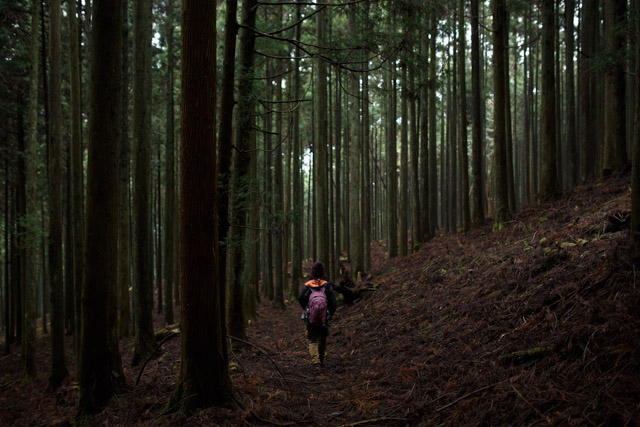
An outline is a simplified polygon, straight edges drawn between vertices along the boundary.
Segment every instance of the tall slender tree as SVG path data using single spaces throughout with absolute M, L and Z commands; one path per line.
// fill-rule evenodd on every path
M 471 60 L 472 76 L 472 165 L 471 196 L 471 217 L 474 227 L 480 227 L 484 222 L 484 213 L 482 205 L 483 194 L 482 175 L 484 160 L 482 145 L 481 108 L 480 71 L 479 16 L 478 0 L 471 0 L 472 56 Z
M 438 223 L 437 216 L 437 160 L 436 147 L 437 143 L 436 134 L 436 96 L 437 80 L 436 43 L 438 19 L 436 13 L 432 13 L 430 23 L 429 58 L 429 62 L 428 66 L 429 70 L 428 94 L 429 102 L 428 110 L 429 130 L 429 154 L 428 158 L 429 166 L 429 177 L 428 181 L 429 189 L 429 221 L 427 224 L 429 227 L 429 235 L 434 236 Z M 424 119 L 428 117 L 425 114 Z
M 328 141 L 327 102 L 326 83 L 327 77 L 327 66 L 322 57 L 317 57 L 314 64 L 315 76 L 315 85 L 314 96 L 316 104 L 314 108 L 316 116 L 315 123 L 314 154 L 316 203 L 317 227 L 317 243 L 318 259 L 325 263 L 330 263 L 328 237 L 329 232 L 328 211 L 327 146 Z M 316 16 L 316 37 L 318 46 L 324 46 L 326 41 L 327 11 L 325 7 Z M 281 159 L 276 159 L 276 162 L 281 163 Z
M 37 153 L 38 89 L 38 55 L 39 43 L 38 30 L 40 13 L 39 0 L 31 0 L 31 15 L 29 84 L 28 111 L 28 124 L 25 153 L 26 163 L 26 210 L 27 234 L 25 238 L 27 263 L 31 266 L 25 273 L 25 295 L 24 300 L 25 312 L 24 316 L 25 320 L 22 352 L 22 359 L 25 371 L 25 380 L 30 381 L 36 378 L 35 348 L 36 340 L 36 308 L 37 304 L 36 293 L 38 278 L 38 235 L 35 225 L 38 206 L 36 198 L 37 180 L 37 166 L 38 162 Z M 8 321 L 4 327 L 9 330 Z M 9 300 L 9 295 L 5 294 L 5 298 Z M 4 224 L 7 229 L 10 224 Z
M 118 328 L 120 337 L 129 336 L 131 332 L 130 279 L 130 190 L 129 186 L 130 180 L 130 148 L 131 144 L 129 136 L 129 69 L 128 64 L 129 49 L 128 42 L 129 38 L 128 11 L 128 0 L 122 0 L 122 79 L 121 102 L 121 134 L 119 158 L 120 199 L 118 235 Z
M 248 182 L 250 157 L 256 154 L 250 152 L 252 115 L 254 110 L 253 97 L 254 60 L 255 34 L 249 29 L 255 27 L 257 2 L 253 0 L 244 3 L 242 14 L 242 26 L 248 27 L 243 29 L 240 33 L 239 41 L 238 92 L 238 101 L 235 120 L 235 151 L 232 162 L 230 216 L 234 219 L 230 229 L 231 281 L 229 285 L 229 305 L 228 322 L 229 334 L 242 339 L 246 336 L 244 309 L 244 286 L 245 282 L 242 276 L 244 270 L 245 258 L 246 229 L 248 193 L 255 184 Z
M 554 6 L 554 0 L 542 0 L 542 74 L 542 111 L 541 134 L 542 150 L 541 181 L 540 196 L 542 200 L 548 199 L 556 196 L 559 191 L 559 186 L 556 168 L 556 131 L 554 57 L 554 35 L 555 31 Z
M 580 67 L 579 78 L 580 106 L 580 132 L 579 136 L 580 146 L 580 173 L 581 183 L 595 178 L 597 145 L 596 140 L 596 80 L 597 76 L 596 67 L 597 37 L 599 30 L 598 1 L 587 1 L 582 4 L 581 43 Z
M 623 28 L 625 22 L 626 6 L 626 0 L 604 0 L 605 31 L 605 50 L 608 57 L 608 66 L 605 72 L 604 87 L 604 155 L 602 167 L 602 175 L 606 176 L 616 171 L 621 171 L 627 161 L 625 123 L 625 85 L 624 66 L 625 32 Z
M 573 187 L 578 181 L 578 166 L 576 160 L 577 149 L 576 132 L 576 116 L 575 93 L 574 68 L 574 18 L 575 0 L 565 0 L 565 15 L 566 67 L 566 109 L 567 113 L 566 136 L 566 164 L 567 172 L 566 174 L 567 184 L 569 188 Z
M 360 205 L 360 157 L 361 153 L 360 146 L 360 119 L 359 96 L 360 92 L 359 73 L 351 72 L 349 77 L 350 81 L 350 90 L 349 125 L 350 132 L 348 154 L 348 160 L 347 169 L 349 172 L 348 189 L 349 187 L 349 205 L 346 209 L 349 214 L 349 251 L 351 263 L 351 273 L 355 278 L 358 272 L 363 271 L 364 267 L 362 249 L 362 244 L 363 238 Z M 348 14 L 349 26 L 351 37 L 358 38 L 358 32 L 355 5 L 351 5 Z
M 459 61 L 458 69 L 459 89 L 460 92 L 459 97 L 459 144 L 461 173 L 462 177 L 461 183 L 461 193 L 462 203 L 460 207 L 462 211 L 461 216 L 463 228 L 465 232 L 469 230 L 471 225 L 469 203 L 469 185 L 468 162 L 467 110 L 466 75 L 466 58 L 465 54 L 466 48 L 465 17 L 464 9 L 465 1 L 459 0 L 458 11 L 458 21 L 459 43 L 458 49 Z
M 48 152 L 49 156 L 49 224 L 50 228 L 49 245 L 49 267 L 51 286 L 51 337 L 52 341 L 51 358 L 51 374 L 49 378 L 49 390 L 56 390 L 61 384 L 63 379 L 67 377 L 68 371 L 66 367 L 64 345 L 64 300 L 62 242 L 63 238 L 62 203 L 62 98 L 61 85 L 62 81 L 61 72 L 61 9 L 60 0 L 53 0 L 50 4 L 50 41 L 49 45 L 50 71 L 50 135 Z
M 302 277 L 303 223 L 303 213 L 304 201 L 301 168 L 301 151 L 300 122 L 300 106 L 294 110 L 293 123 L 292 171 L 293 190 L 292 211 L 292 270 L 290 299 L 294 299 L 298 296 L 299 288 L 299 283 Z M 299 100 L 301 93 L 300 50 L 297 44 L 294 53 L 294 98 Z M 301 20 L 301 4 L 296 4 L 296 21 Z M 301 31 L 300 26 L 296 26 L 295 33 L 296 40 L 299 41 L 301 36 Z M 340 157 L 339 148 L 337 157 Z M 298 0 L 299 3 L 303 0 Z
M 154 350 L 154 334 L 152 321 L 153 301 L 153 272 L 150 205 L 151 184 L 150 179 L 151 109 L 151 0 L 139 0 L 134 3 L 134 78 L 133 111 L 134 169 L 134 242 L 135 260 L 134 291 L 135 330 L 134 351 L 132 362 L 134 366 L 141 362 Z
M 503 81 L 505 73 L 504 69 L 505 65 L 504 57 L 505 51 L 504 41 L 505 5 L 505 0 L 492 0 L 493 12 L 493 79 L 494 101 L 494 191 L 495 196 L 494 221 L 495 227 L 499 228 L 502 224 L 510 219 L 508 200 L 507 175 L 507 162 L 505 112 L 505 86 Z
M 166 20 L 167 58 L 166 119 L 165 142 L 165 183 L 166 187 L 164 227 L 165 232 L 164 263 L 165 297 L 164 315 L 166 324 L 173 323 L 174 315 L 173 311 L 174 263 L 174 249 L 175 242 L 173 230 L 175 203 L 175 153 L 174 104 L 174 70 L 175 64 L 174 53 L 174 11 L 173 0 L 168 0 L 166 4 Z M 235 47 L 235 36 L 232 43 Z
M 400 181 L 399 190 L 400 192 L 398 212 L 399 220 L 399 255 L 404 257 L 407 253 L 408 237 L 408 177 L 408 114 L 407 64 L 404 61 L 401 65 L 402 69 L 401 96 L 401 138 Z
M 116 301 L 119 186 L 118 161 L 118 146 L 120 137 L 121 43 L 122 8 L 121 0 L 95 0 L 92 43 L 91 82 L 87 191 L 87 227 L 82 307 L 82 324 L 80 344 L 79 377 L 80 396 L 78 406 L 78 420 L 82 422 L 87 415 L 103 407 L 124 384 L 125 380 L 122 368 L 116 332 L 117 312 Z

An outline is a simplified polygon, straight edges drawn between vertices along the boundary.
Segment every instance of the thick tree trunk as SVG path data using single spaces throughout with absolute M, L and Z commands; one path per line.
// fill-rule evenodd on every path
M 117 258 L 119 187 L 118 147 L 120 138 L 121 42 L 122 9 L 121 0 L 96 0 L 94 7 L 93 35 L 92 39 L 91 96 L 89 123 L 89 142 L 87 196 L 87 227 L 82 306 L 82 323 L 79 365 L 79 379 L 80 393 L 78 411 L 78 422 L 86 421 L 85 416 L 103 407 L 125 382 L 120 356 L 116 331 L 117 315 Z
M 189 414 L 198 408 L 213 405 L 224 405 L 234 401 L 228 369 L 228 360 L 224 345 L 226 331 L 220 313 L 224 311 L 221 301 L 217 271 L 218 265 L 217 259 L 216 190 L 215 168 L 216 160 L 215 108 L 216 104 L 216 35 L 215 31 L 216 13 L 215 3 L 185 0 L 182 4 L 182 69 L 181 73 L 182 89 L 181 107 L 180 206 L 180 259 L 181 269 L 180 283 L 183 301 L 181 305 L 181 332 L 182 344 L 180 374 L 168 407 L 179 407 L 182 412 Z M 248 1 L 244 7 L 255 11 L 256 2 Z M 250 72 L 250 67 L 242 72 Z
M 151 183 L 150 178 L 151 111 L 151 0 L 139 0 L 134 3 L 134 82 L 133 105 L 134 175 L 134 263 L 135 267 L 134 284 L 134 318 L 136 325 L 135 330 L 134 353 L 132 362 L 134 366 L 144 360 L 153 350 L 155 342 L 152 320 L 153 302 L 153 273 L 150 204 Z

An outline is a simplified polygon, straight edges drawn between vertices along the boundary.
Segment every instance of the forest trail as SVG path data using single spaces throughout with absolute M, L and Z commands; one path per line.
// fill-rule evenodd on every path
M 325 366 L 316 371 L 310 364 L 298 302 L 288 303 L 284 312 L 263 301 L 257 318 L 247 330 L 250 346 L 234 347 L 230 359 L 234 390 L 245 408 L 235 411 L 218 408 L 206 408 L 187 420 L 163 412 L 178 373 L 180 346 L 178 337 L 165 342 L 162 355 L 148 364 L 138 387 L 133 385 L 140 368 L 130 368 L 131 340 L 120 342 L 129 389 L 92 420 L 92 424 L 127 425 L 321 425 L 344 426 L 369 425 L 529 425 L 544 424 L 581 425 L 590 424 L 625 425 L 640 421 L 640 294 L 631 257 L 627 219 L 630 208 L 628 176 L 576 188 L 559 201 L 526 207 L 500 231 L 492 232 L 490 224 L 467 234 L 436 237 L 417 253 L 387 261 L 382 243 L 373 244 L 372 284 L 378 289 L 351 306 L 340 305 L 333 319 Z M 55 396 L 45 394 L 47 353 L 42 351 L 39 381 L 29 386 L 20 385 L 20 363 L 17 355 L 0 360 L 0 425 L 69 424 L 77 402 L 77 388 L 72 376 Z

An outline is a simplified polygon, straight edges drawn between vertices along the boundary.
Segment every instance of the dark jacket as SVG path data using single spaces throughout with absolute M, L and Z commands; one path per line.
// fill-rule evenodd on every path
M 312 288 L 322 288 L 324 287 L 327 298 L 327 308 L 330 316 L 332 316 L 336 309 L 336 299 L 332 284 L 330 282 L 318 279 L 312 279 L 305 283 L 298 298 L 298 301 L 303 309 L 307 307 L 312 290 Z

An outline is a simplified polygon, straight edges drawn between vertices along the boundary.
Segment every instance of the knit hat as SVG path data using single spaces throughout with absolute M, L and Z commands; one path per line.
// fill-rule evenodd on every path
M 322 279 L 325 275 L 325 267 L 323 263 L 321 262 L 316 262 L 312 265 L 311 270 L 311 278 L 314 279 Z

